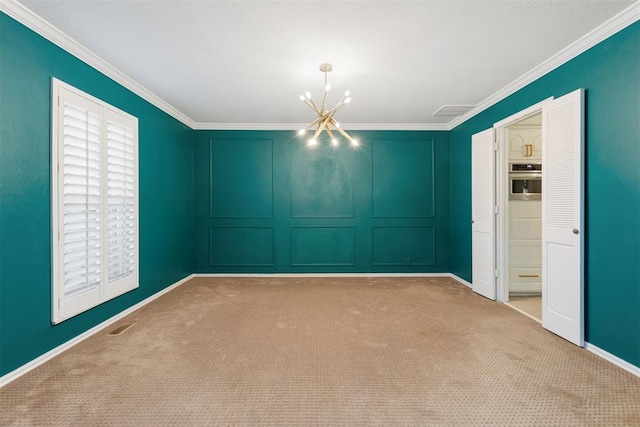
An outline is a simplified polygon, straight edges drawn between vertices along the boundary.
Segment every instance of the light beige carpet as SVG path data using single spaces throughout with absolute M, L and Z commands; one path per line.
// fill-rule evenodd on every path
M 510 294 L 508 304 L 522 311 L 535 318 L 541 322 L 542 316 L 542 298 L 540 295 L 534 296 L 511 296 Z
M 134 326 L 118 336 L 106 335 L 116 324 L 1 389 L 0 424 L 5 425 L 460 425 L 640 425 L 640 379 L 542 329 L 539 324 L 504 305 L 488 301 L 448 278 L 220 278 L 192 280 L 118 323 L 136 322 Z

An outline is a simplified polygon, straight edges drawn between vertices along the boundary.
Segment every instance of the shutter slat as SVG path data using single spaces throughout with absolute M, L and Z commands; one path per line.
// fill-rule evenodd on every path
M 63 216 L 62 220 L 64 280 L 64 294 L 67 296 L 89 291 L 100 285 L 102 224 L 101 210 L 101 190 L 100 117 L 82 108 L 65 103 L 63 121 L 63 133 L 62 208 Z
M 134 189 L 133 152 L 133 131 L 123 126 L 109 122 L 107 128 L 108 147 L 107 152 L 107 197 L 109 209 L 107 214 L 108 276 L 108 282 L 112 282 L 133 274 L 134 246 L 135 221 L 133 219 Z

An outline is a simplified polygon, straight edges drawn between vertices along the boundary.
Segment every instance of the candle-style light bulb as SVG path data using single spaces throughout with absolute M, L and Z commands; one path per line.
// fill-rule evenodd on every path
M 306 133 L 306 129 L 301 129 L 298 131 L 298 135 L 301 136 L 305 134 Z
M 305 91 L 305 95 L 306 99 L 311 99 L 311 95 L 309 91 Z
M 332 138 L 331 142 L 333 146 L 338 146 L 338 144 L 339 144 L 337 139 L 336 138 Z

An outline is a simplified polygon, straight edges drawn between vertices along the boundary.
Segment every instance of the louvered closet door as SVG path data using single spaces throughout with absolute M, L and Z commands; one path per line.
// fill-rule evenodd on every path
M 102 191 L 101 184 L 102 155 L 101 150 L 101 107 L 88 100 L 65 91 L 60 98 L 63 114 L 59 117 L 58 129 L 62 143 L 59 147 L 58 187 L 63 193 L 58 195 L 58 226 L 60 230 L 57 249 L 62 258 L 63 268 L 56 267 L 58 278 L 58 286 L 62 286 L 57 308 L 64 318 L 72 316 L 96 304 L 101 298 L 102 274 L 103 270 L 101 237 L 103 228 L 102 219 L 103 210 L 101 198 Z
M 553 101 L 543 108 L 543 141 L 542 248 L 543 303 L 542 324 L 549 330 L 579 346 L 584 345 L 583 308 L 584 304 L 583 291 L 583 221 L 582 217 L 583 203 L 583 90 L 578 90 Z
M 137 215 L 135 210 L 137 205 L 137 182 L 134 165 L 137 161 L 135 134 L 136 122 L 110 110 L 105 110 L 105 118 L 107 136 L 106 141 L 106 180 L 107 202 L 106 229 L 105 241 L 107 245 L 106 285 L 105 290 L 107 299 L 137 287 L 138 273 L 135 268 L 138 254 L 137 245 Z

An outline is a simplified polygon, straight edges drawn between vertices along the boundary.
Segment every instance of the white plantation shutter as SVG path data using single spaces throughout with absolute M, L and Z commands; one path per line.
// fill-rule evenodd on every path
M 53 323 L 60 322 L 138 286 L 137 273 L 137 120 L 76 89 L 53 79 L 52 148 L 53 290 Z
M 58 308 L 69 316 L 73 315 L 97 304 L 101 297 L 100 288 L 102 281 L 102 205 L 100 175 L 101 171 L 101 151 L 100 144 L 102 120 L 100 106 L 70 93 L 62 97 L 58 121 L 60 131 L 58 151 L 59 159 L 57 182 L 58 192 L 58 216 L 57 229 L 59 266 L 57 277 L 59 284 L 59 294 Z
M 127 287 L 129 282 L 135 278 L 137 252 L 136 243 L 135 179 L 134 168 L 134 130 L 121 120 L 115 121 L 107 119 L 107 244 L 107 293 L 116 292 L 123 287 Z

